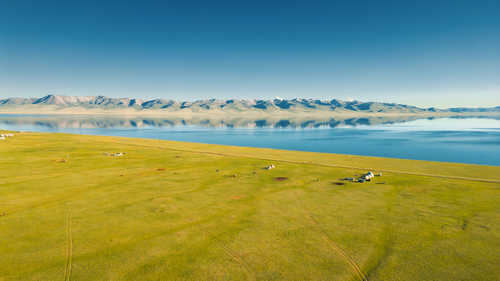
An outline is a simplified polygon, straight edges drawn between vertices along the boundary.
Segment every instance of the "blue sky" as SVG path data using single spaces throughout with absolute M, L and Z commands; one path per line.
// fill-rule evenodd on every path
M 274 1 L 18 1 L 0 0 L 0 97 L 23 96 L 42 96 L 48 93 L 63 95 L 97 95 L 152 98 L 159 97 L 187 100 L 209 98 L 271 98 L 275 97 L 334 98 L 398 102 L 423 106 L 500 106 L 500 1 Z

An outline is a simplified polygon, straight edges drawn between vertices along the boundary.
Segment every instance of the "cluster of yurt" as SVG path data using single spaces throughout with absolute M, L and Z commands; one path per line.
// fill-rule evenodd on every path
M 15 135 L 11 133 L 6 133 L 4 134 L 0 134 L 0 140 L 4 140 L 9 137 L 13 137 Z
M 362 183 L 366 181 L 370 181 L 376 176 L 382 176 L 382 174 L 380 171 L 379 173 L 375 175 L 373 172 L 369 171 L 368 173 L 362 175 L 358 178 L 358 182 Z

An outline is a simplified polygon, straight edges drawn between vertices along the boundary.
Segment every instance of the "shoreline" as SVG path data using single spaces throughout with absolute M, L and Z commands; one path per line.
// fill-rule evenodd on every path
M 0 128 L 0 133 L 15 133 L 23 135 L 60 135 L 74 137 L 93 138 L 112 143 L 123 144 L 139 147 L 159 148 L 179 151 L 211 154 L 223 156 L 231 156 L 273 161 L 279 161 L 299 164 L 314 165 L 362 170 L 374 170 L 376 169 L 387 172 L 428 176 L 431 174 L 416 173 L 412 171 L 397 171 L 392 168 L 388 169 L 386 168 L 382 169 L 371 167 L 356 167 L 351 164 L 347 165 L 340 165 L 322 161 L 319 162 L 307 161 L 302 160 L 319 157 L 327 159 L 342 158 L 351 162 L 355 160 L 363 162 L 367 160 L 376 161 L 393 161 L 408 164 L 412 162 L 434 166 L 444 165 L 478 167 L 500 169 L 500 165 L 484 164 L 460 162 L 417 159 L 381 156 L 315 151 L 286 149 L 254 146 L 235 145 L 231 144 L 220 144 L 200 142 L 173 140 L 149 138 L 145 137 L 100 135 L 60 132 L 47 132 L 7 130 Z M 269 158 L 269 155 L 288 155 L 299 154 L 304 156 L 304 158 L 290 159 L 285 158 L 283 159 Z M 238 154 L 242 151 L 246 151 L 251 150 L 263 156 L 257 157 L 247 154 Z M 485 182 L 500 182 L 500 176 L 492 179 L 486 179 Z M 195 147 L 195 149 L 183 149 L 184 146 L 191 147 Z M 226 153 L 229 151 L 238 151 L 237 154 Z M 454 177 L 458 179 L 461 178 L 466 180 L 471 178 L 465 177 Z M 446 175 L 438 175 L 444 178 L 449 177 Z

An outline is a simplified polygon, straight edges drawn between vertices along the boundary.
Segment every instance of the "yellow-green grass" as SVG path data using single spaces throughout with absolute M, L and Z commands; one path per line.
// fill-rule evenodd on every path
M 497 280 L 500 275 L 500 167 L 431 162 L 287 151 L 125 138 L 60 134 L 21 133 L 0 142 L 0 280 L 361 280 Z M 370 169 L 385 172 L 371 183 L 336 185 L 340 178 L 351 177 Z M 126 152 L 122 158 L 105 155 L 113 152 Z M 270 163 L 277 166 L 271 170 L 261 169 Z M 277 177 L 288 178 L 278 182 Z

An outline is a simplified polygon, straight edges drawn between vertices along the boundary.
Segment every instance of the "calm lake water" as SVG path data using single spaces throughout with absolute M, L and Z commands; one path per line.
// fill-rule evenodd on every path
M 197 120 L 137 118 L 114 118 L 76 117 L 19 115 L 0 115 L 0 128 L 21 131 L 54 132 L 147 138 L 232 145 L 347 154 L 440 161 L 493 165 L 500 166 L 500 120 L 485 118 L 447 118 L 410 120 L 412 119 L 394 119 L 390 120 L 365 118 L 338 120 L 331 119 L 325 120 L 213 120 L 201 119 Z

